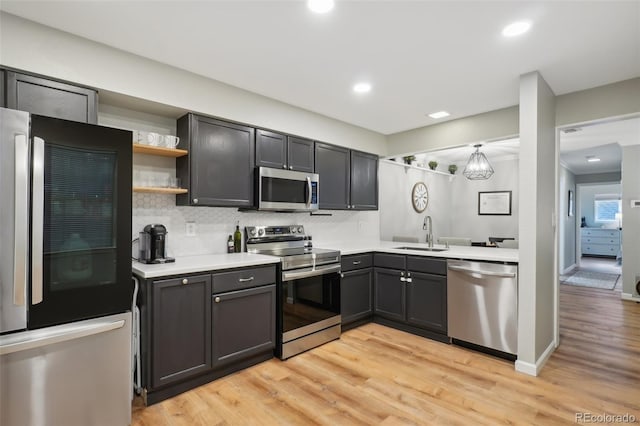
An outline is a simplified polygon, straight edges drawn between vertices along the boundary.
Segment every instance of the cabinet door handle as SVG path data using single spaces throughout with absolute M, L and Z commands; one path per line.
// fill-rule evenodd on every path
M 289 166 L 289 170 L 292 170 L 293 168 L 293 166 Z
M 287 168 L 287 165 L 285 164 L 283 164 L 282 168 L 285 169 Z
M 242 283 L 245 282 L 249 282 L 254 280 L 254 277 L 252 276 L 248 278 L 240 278 L 239 277 L 238 282 Z
M 412 283 L 412 278 L 406 278 L 405 282 L 410 283 Z
M 185 285 L 183 284 L 188 284 L 188 282 L 189 282 L 187 278 L 183 278 L 185 279 L 182 279 L 182 284 Z
M 196 198 L 193 199 L 193 204 L 198 204 L 198 199 Z
M 402 282 L 406 282 L 407 280 L 407 278 L 403 277 L 401 277 L 400 280 Z
M 221 298 L 218 296 L 217 295 L 214 299 L 215 304 L 216 303 L 220 303 L 221 302 Z
M 341 278 L 344 278 L 344 274 L 342 273 L 340 274 Z
M 362 263 L 361 261 L 353 261 L 353 263 L 352 261 L 353 265 L 358 265 Z

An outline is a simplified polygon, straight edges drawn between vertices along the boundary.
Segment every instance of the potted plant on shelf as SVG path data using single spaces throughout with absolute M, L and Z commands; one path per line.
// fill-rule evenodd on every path
M 416 158 L 414 155 L 411 155 L 403 157 L 404 163 L 410 165 L 414 160 L 415 162 Z
M 450 166 L 449 164 L 448 170 L 450 173 L 451 174 L 455 174 L 458 168 L 457 165 L 453 164 L 451 164 Z
M 431 160 L 433 161 L 429 161 L 428 165 L 431 170 L 436 170 L 438 163 L 439 162 Z

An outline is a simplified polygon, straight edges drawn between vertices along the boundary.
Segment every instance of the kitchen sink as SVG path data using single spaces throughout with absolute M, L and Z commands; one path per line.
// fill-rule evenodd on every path
M 412 250 L 426 251 L 433 252 L 440 252 L 449 250 L 446 248 L 424 247 L 414 247 L 405 246 L 401 247 L 395 247 L 395 249 Z

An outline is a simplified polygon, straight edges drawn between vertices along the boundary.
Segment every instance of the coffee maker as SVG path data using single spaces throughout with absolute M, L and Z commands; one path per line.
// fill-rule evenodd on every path
M 139 235 L 139 262 L 150 264 L 158 264 L 175 262 L 175 258 L 170 258 L 166 256 L 167 238 L 167 231 L 165 226 L 160 224 L 151 224 L 144 227 L 143 231 Z

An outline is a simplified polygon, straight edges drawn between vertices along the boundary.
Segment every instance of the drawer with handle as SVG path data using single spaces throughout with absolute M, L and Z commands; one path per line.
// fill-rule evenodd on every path
M 212 275 L 213 293 L 218 293 L 271 284 L 276 283 L 276 274 L 274 265 L 260 267 L 248 268 L 227 272 L 220 273 Z
M 366 254 L 363 254 L 344 256 L 341 259 L 341 268 L 342 272 L 346 272 L 359 269 L 368 268 L 373 265 L 373 255 L 370 253 Z

